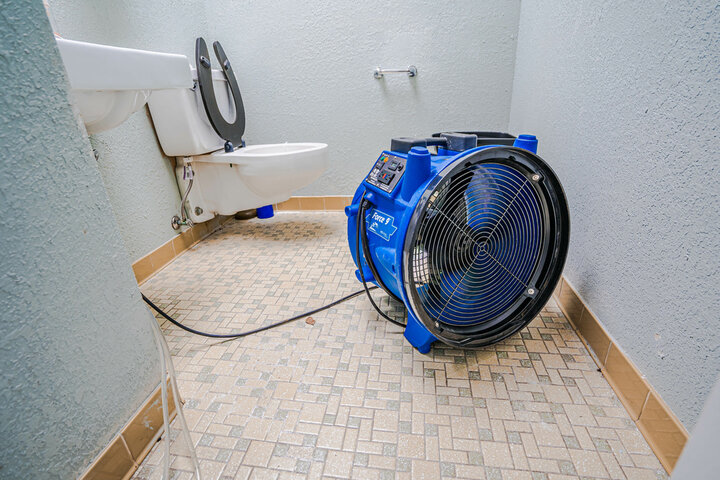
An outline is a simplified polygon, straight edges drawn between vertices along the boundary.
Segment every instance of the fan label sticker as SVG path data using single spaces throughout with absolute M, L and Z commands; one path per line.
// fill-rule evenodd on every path
M 398 228 L 394 224 L 394 217 L 381 212 L 377 210 L 373 210 L 371 214 L 368 230 L 379 236 L 388 242 Z

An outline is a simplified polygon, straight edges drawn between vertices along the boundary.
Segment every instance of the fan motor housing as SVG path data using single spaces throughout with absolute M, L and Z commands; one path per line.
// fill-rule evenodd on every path
M 563 189 L 553 170 L 537 154 L 537 139 L 531 135 L 520 135 L 511 146 L 485 144 L 469 133 L 444 133 L 427 139 L 405 138 L 393 139 L 391 150 L 383 151 L 355 193 L 352 203 L 345 210 L 348 217 L 348 240 L 353 259 L 367 281 L 382 287 L 405 304 L 407 311 L 406 339 L 422 353 L 427 353 L 435 340 L 460 348 L 475 348 L 495 343 L 519 331 L 535 317 L 549 299 L 561 275 L 568 249 L 570 227 L 568 206 Z M 358 234 L 358 221 L 364 222 L 364 237 Z M 436 153 L 430 153 L 427 147 L 436 148 Z

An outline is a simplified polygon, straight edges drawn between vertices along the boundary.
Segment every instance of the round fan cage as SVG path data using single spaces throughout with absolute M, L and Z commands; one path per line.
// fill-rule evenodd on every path
M 493 343 L 514 333 L 531 321 L 547 301 L 561 274 L 569 236 L 569 217 L 562 188 L 551 169 L 538 157 L 523 150 L 504 147 L 498 147 L 480 151 L 459 159 L 444 169 L 424 192 L 412 216 L 404 247 L 405 287 L 411 306 L 419 320 L 437 337 L 450 345 L 475 347 Z

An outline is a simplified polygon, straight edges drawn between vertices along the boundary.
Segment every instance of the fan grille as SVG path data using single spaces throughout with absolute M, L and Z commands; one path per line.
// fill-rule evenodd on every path
M 535 296 L 537 288 L 534 282 L 544 261 L 548 232 L 547 203 L 533 178 L 533 172 L 509 159 L 480 162 L 467 162 L 455 168 L 438 183 L 423 205 L 410 246 L 408 281 L 421 310 L 420 315 L 431 322 L 433 330 L 454 329 L 466 330 L 493 323 L 500 318 L 507 318 L 518 304 Z

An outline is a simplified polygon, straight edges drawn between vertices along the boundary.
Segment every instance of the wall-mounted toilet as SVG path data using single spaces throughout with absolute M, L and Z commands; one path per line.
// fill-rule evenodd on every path
M 194 83 L 193 89 L 156 90 L 149 97 L 148 104 L 156 132 L 164 153 L 177 158 L 176 174 L 183 199 L 184 212 L 192 222 L 205 222 L 218 214 L 231 215 L 239 211 L 263 207 L 287 200 L 293 192 L 317 179 L 328 167 L 327 145 L 323 143 L 291 143 L 244 146 L 245 115 L 240 92 L 232 68 L 219 43 L 213 45 L 222 69 L 212 69 L 206 44 L 202 38 L 196 40 L 196 68 L 191 70 Z M 174 219 L 173 226 L 177 228 L 184 223 L 185 215 L 181 214 L 182 219 Z

